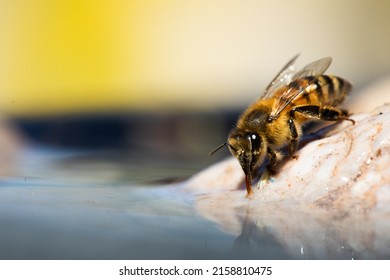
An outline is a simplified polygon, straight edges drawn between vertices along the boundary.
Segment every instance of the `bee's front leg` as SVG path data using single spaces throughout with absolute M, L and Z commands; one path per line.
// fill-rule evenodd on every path
M 276 165 L 277 161 L 277 153 L 276 155 L 275 151 L 268 147 L 267 152 L 269 160 L 269 162 L 267 168 L 269 168 L 271 172 Z
M 297 151 L 298 147 L 298 134 L 293 118 L 294 120 L 294 114 L 293 110 L 291 110 L 290 115 L 290 120 L 289 118 L 288 123 L 290 130 L 291 134 L 291 138 L 290 142 L 288 146 L 288 150 L 290 157 L 295 158 L 297 158 L 298 157 L 293 154 Z
M 274 150 L 273 150 L 270 148 L 268 148 L 267 151 L 268 159 L 268 163 L 264 171 L 261 175 L 260 179 L 257 186 L 260 188 L 260 189 L 265 187 L 269 180 L 270 176 L 274 173 L 274 169 L 277 163 L 278 157 Z
M 260 179 L 257 185 L 258 189 L 261 189 L 265 187 L 269 181 L 270 176 L 272 171 L 270 171 L 269 167 L 268 169 L 268 165 L 267 167 L 261 175 Z

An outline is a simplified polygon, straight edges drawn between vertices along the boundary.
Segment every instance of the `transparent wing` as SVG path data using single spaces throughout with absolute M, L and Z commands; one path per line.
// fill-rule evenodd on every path
M 274 78 L 270 84 L 267 87 L 263 93 L 260 97 L 260 99 L 266 99 L 272 97 L 272 96 L 277 90 L 277 89 L 290 83 L 292 80 L 296 71 L 295 72 L 294 64 L 299 55 L 298 53 L 297 55 L 290 60 Z
M 327 70 L 330 65 L 332 61 L 332 57 L 326 57 L 319 60 L 313 62 L 307 65 L 302 69 L 294 74 L 293 79 L 293 80 L 309 76 L 313 76 L 316 78 L 321 75 Z
M 270 119 L 276 119 L 280 114 L 286 107 L 288 105 L 296 98 L 301 94 L 306 91 L 307 87 L 311 86 L 313 81 L 314 81 L 321 75 L 325 72 L 331 63 L 332 59 L 329 57 L 327 57 L 322 59 L 315 61 L 307 65 L 301 70 L 297 72 L 293 75 L 292 81 L 285 87 L 285 92 L 281 93 L 277 102 L 270 115 Z M 306 86 L 301 86 L 297 83 L 292 86 L 291 82 L 301 78 L 306 78 Z

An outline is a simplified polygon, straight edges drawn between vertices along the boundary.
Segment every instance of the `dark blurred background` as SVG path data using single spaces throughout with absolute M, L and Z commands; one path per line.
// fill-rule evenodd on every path
M 90 165 L 94 162 L 109 162 L 121 166 L 122 172 L 128 172 L 128 180 L 136 180 L 145 183 L 166 183 L 187 178 L 198 171 L 227 156 L 227 150 L 223 150 L 211 157 L 207 154 L 224 141 L 228 132 L 240 112 L 233 110 L 218 110 L 220 111 L 198 113 L 194 112 L 144 113 L 131 114 L 131 113 L 94 114 L 63 116 L 24 118 L 16 118 L 12 120 L 13 126 L 31 147 L 44 147 L 51 150 L 78 151 L 82 154 L 71 157 L 71 161 L 63 167 Z

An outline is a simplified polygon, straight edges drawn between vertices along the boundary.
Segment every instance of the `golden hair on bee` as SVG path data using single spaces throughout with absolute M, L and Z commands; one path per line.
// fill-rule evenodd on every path
M 298 147 L 302 124 L 309 120 L 334 121 L 348 120 L 355 123 L 349 116 L 348 112 L 337 107 L 351 90 L 352 86 L 347 80 L 331 75 L 323 75 L 331 63 L 332 58 L 328 57 L 312 62 L 299 71 L 295 71 L 294 64 L 299 55 L 295 55 L 282 69 L 275 77 L 258 99 L 245 110 L 238 119 L 236 125 L 230 132 L 226 141 L 210 153 L 210 155 L 227 145 L 230 152 L 239 162 L 244 172 L 247 197 L 253 195 L 252 180 L 256 171 L 267 159 L 266 173 L 273 172 L 281 156 L 281 152 L 286 146 L 289 155 L 293 157 Z M 267 179 L 262 176 L 261 180 Z

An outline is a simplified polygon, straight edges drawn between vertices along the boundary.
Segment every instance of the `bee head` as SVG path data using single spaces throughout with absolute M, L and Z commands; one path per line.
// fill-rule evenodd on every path
M 265 143 L 263 138 L 257 133 L 242 130 L 235 128 L 230 132 L 227 143 L 229 149 L 233 156 L 237 158 L 246 176 L 251 176 L 248 178 L 252 178 L 253 173 L 256 166 L 261 163 L 261 159 L 264 159 L 266 152 Z
M 266 154 L 266 143 L 264 138 L 257 133 L 244 130 L 236 128 L 234 128 L 230 133 L 226 142 L 222 144 L 212 151 L 209 155 L 211 155 L 223 147 L 227 145 L 232 155 L 237 158 L 245 174 L 245 180 L 247 192 L 247 196 L 249 196 L 253 193 L 251 185 L 253 175 L 256 167 L 260 165 L 264 159 Z

